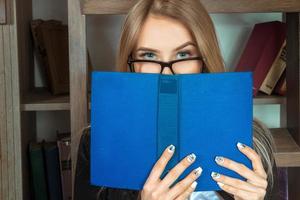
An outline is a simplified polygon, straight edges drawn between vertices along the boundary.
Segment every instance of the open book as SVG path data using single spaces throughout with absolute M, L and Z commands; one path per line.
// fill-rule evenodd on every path
M 210 175 L 212 171 L 218 172 L 233 177 L 243 178 L 234 172 L 217 165 L 214 160 L 216 156 L 223 156 L 242 163 L 251 168 L 251 162 L 235 147 L 238 141 L 252 147 L 252 120 L 253 116 L 252 109 L 252 72 L 237 72 L 177 75 L 148 74 L 140 73 L 116 72 L 93 72 L 92 77 L 91 112 L 91 184 L 108 187 L 141 190 L 153 166 L 165 148 L 171 144 L 175 145 L 176 149 L 171 161 L 166 168 L 163 176 L 181 160 L 190 153 L 195 153 L 197 157 L 196 161 L 180 176 L 178 180 L 182 179 L 192 170 L 199 166 L 203 168 L 202 175 L 198 178 L 196 191 L 219 190 L 218 186 L 212 179 Z

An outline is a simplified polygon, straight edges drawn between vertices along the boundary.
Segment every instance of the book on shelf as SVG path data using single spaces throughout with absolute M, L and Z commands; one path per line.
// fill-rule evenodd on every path
M 29 152 L 30 170 L 32 187 L 33 191 L 33 195 L 34 199 L 43 200 L 48 200 L 48 196 L 47 181 L 45 167 L 43 151 L 42 143 L 38 143 L 32 142 L 29 145 Z
M 69 92 L 69 57 L 68 30 L 68 26 L 62 24 L 62 22 L 55 20 L 49 20 L 45 21 L 40 19 L 36 19 L 31 22 L 31 30 L 33 38 L 37 60 L 42 67 L 46 74 L 47 82 L 48 86 L 53 94 L 63 94 Z
M 285 70 L 279 80 L 275 87 L 274 92 L 276 94 L 283 96 L 287 95 L 286 94 L 287 87 L 286 86 L 286 70 Z
M 63 200 L 71 200 L 72 198 L 72 185 L 71 160 L 71 148 L 70 139 L 69 137 L 65 137 L 58 140 L 57 139 L 57 144 L 59 152 L 59 163 L 61 178 L 62 189 L 63 195 Z
M 46 174 L 48 186 L 49 196 L 49 200 L 62 200 L 62 192 L 60 170 L 59 163 L 58 150 L 57 143 L 55 142 L 44 142 L 43 145 L 44 154 L 45 160 Z
M 256 96 L 263 82 L 282 47 L 284 42 L 286 39 L 286 24 L 282 22 L 278 21 L 271 21 L 273 22 L 268 22 L 256 24 L 255 25 L 246 44 L 246 46 L 242 54 L 236 67 L 235 71 L 239 72 L 244 71 L 253 71 L 253 96 Z
M 284 71 L 286 67 L 286 39 L 285 41 L 282 46 L 282 47 L 278 53 L 278 54 L 263 82 L 259 90 L 269 95 L 271 95 L 277 83 Z

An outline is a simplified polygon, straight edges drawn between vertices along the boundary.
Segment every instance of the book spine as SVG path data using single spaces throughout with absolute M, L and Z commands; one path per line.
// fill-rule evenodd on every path
M 271 94 L 282 74 L 286 67 L 286 41 L 285 41 L 274 62 L 271 67 L 259 90 L 269 95 Z
M 58 149 L 56 143 L 45 143 L 43 147 L 44 147 L 44 151 L 46 168 L 46 172 L 48 184 L 49 195 L 49 199 L 52 200 L 61 200 L 62 198 L 62 193 L 61 182 L 60 171 L 58 153 Z
M 72 181 L 71 165 L 71 154 L 70 149 L 71 151 L 70 141 L 59 140 L 57 141 L 59 152 L 60 167 L 61 179 L 62 190 L 63 196 L 63 200 L 71 200 L 72 198 Z
M 34 199 L 39 200 L 48 200 L 47 182 L 46 180 L 45 167 L 44 158 L 42 149 L 42 145 L 38 143 L 30 143 L 29 146 L 29 153 L 31 170 L 31 174 L 33 187 Z

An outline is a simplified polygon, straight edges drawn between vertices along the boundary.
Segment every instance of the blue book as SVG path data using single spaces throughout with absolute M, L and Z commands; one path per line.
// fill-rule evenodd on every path
M 91 184 L 98 186 L 126 189 L 141 190 L 152 168 L 166 147 L 171 144 L 175 145 L 176 149 L 172 159 L 167 166 L 161 178 L 181 160 L 191 153 L 195 153 L 197 157 L 196 161 L 177 179 L 179 181 L 200 165 L 203 169 L 202 175 L 198 178 L 196 191 L 220 190 L 219 186 L 212 179 L 210 175 L 212 171 L 218 172 L 233 177 L 244 179 L 236 173 L 217 165 L 214 160 L 216 156 L 224 156 L 246 165 L 251 168 L 251 161 L 236 148 L 237 141 L 252 147 L 252 121 L 253 117 L 252 108 L 253 104 L 252 95 L 252 72 L 238 72 L 216 73 L 173 75 L 119 72 L 92 72 L 91 114 Z

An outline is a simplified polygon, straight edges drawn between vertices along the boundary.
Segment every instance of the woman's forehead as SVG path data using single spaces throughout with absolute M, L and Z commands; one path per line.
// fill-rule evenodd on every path
M 188 28 L 182 23 L 178 20 L 165 16 L 149 15 L 145 21 L 140 32 L 139 36 L 137 40 L 137 46 L 157 48 L 158 49 L 164 48 L 166 49 L 168 48 L 173 49 L 179 46 L 188 41 L 193 41 L 193 38 Z

